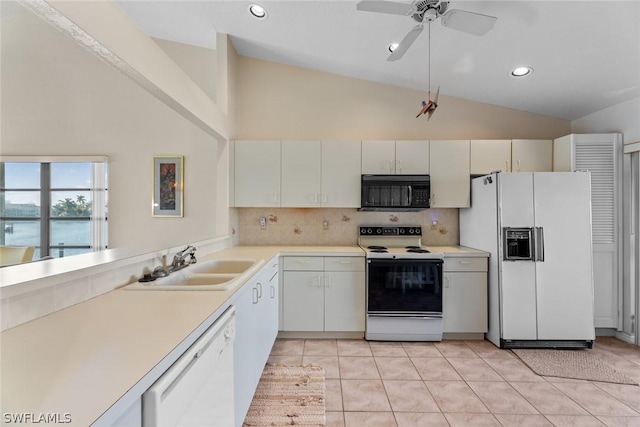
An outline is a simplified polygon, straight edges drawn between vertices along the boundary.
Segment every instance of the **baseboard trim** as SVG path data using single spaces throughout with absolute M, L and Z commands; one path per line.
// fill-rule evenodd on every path
M 617 332 L 616 331 L 615 337 L 620 340 L 630 344 L 634 344 L 635 346 L 635 336 L 621 331 Z
M 364 331 L 358 332 L 317 332 L 309 331 L 311 332 L 291 331 L 279 331 L 277 338 L 281 338 L 302 339 L 364 339 Z

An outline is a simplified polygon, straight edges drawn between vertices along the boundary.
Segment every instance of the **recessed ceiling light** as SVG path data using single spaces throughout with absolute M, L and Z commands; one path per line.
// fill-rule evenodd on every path
M 388 46 L 388 51 L 391 52 L 395 51 L 399 46 L 399 43 L 393 43 Z
M 267 14 L 266 10 L 261 6 L 257 4 L 251 4 L 249 7 L 249 11 L 254 17 L 259 18 L 261 19 L 266 18 Z
M 533 68 L 528 66 L 521 66 L 523 67 L 518 67 L 511 71 L 511 75 L 515 77 L 523 77 L 532 73 L 533 72 Z

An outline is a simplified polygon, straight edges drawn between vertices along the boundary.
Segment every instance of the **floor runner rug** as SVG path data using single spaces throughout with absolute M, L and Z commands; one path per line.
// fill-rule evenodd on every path
M 306 366 L 289 366 L 268 364 L 265 368 L 258 385 L 252 402 L 244 422 L 243 426 L 283 426 L 287 425 L 306 426 L 324 426 L 326 422 L 325 403 L 325 379 L 324 368 L 310 365 Z
M 638 382 L 617 371 L 601 359 L 596 355 L 587 350 L 564 350 L 542 349 L 511 349 L 517 356 L 538 375 L 556 377 L 624 384 L 633 384 L 637 386 Z

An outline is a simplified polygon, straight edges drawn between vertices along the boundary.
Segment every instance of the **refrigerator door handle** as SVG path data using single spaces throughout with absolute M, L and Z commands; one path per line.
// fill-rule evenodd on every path
M 534 227 L 534 236 L 535 234 L 534 242 L 534 246 L 535 256 L 534 261 L 539 262 L 544 262 L 544 240 L 543 227 Z

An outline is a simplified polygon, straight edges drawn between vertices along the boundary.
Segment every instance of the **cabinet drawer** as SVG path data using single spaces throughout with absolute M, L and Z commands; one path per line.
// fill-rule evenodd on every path
M 365 266 L 364 257 L 325 257 L 325 271 L 365 271 Z
M 287 256 L 283 258 L 283 270 L 288 271 L 324 271 L 324 257 L 305 257 L 293 256 L 291 257 Z
M 487 271 L 487 257 L 445 257 L 443 271 Z

